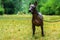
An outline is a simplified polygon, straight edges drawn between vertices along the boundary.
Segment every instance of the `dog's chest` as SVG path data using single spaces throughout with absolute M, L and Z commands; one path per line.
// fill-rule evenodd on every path
M 36 25 L 40 25 L 41 23 L 41 21 L 39 17 L 35 18 L 33 18 L 32 21 L 32 23 Z
M 39 24 L 41 22 L 39 20 L 35 19 L 33 21 L 34 24 Z

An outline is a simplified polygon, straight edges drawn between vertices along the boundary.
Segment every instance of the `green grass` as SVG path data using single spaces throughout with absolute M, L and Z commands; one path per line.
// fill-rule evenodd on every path
M 42 37 L 41 35 L 41 31 L 40 27 L 36 27 L 35 37 L 32 37 L 32 29 L 31 24 L 32 26 L 31 21 L 31 19 L 32 15 L 2 15 L 4 16 L 0 16 L 0 40 L 60 40 L 60 22 L 54 22 L 52 23 L 48 22 L 44 22 L 44 29 L 45 37 Z M 60 18 L 60 16 L 48 16 L 44 15 L 44 20 L 50 20 L 48 21 L 53 20 L 59 20 Z

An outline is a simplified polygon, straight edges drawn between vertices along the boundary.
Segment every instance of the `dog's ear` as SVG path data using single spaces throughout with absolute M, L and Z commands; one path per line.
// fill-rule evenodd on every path
M 35 0 L 34 5 L 37 6 L 37 1 L 36 2 Z

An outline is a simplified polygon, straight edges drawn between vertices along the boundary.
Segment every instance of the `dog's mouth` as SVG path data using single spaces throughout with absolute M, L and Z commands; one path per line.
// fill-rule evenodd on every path
M 31 10 L 28 11 L 31 12 Z

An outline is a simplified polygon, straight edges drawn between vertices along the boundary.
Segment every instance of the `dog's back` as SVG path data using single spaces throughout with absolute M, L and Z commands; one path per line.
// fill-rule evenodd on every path
M 42 21 L 43 19 L 43 17 L 42 13 L 38 12 L 38 16 L 39 16 Z

